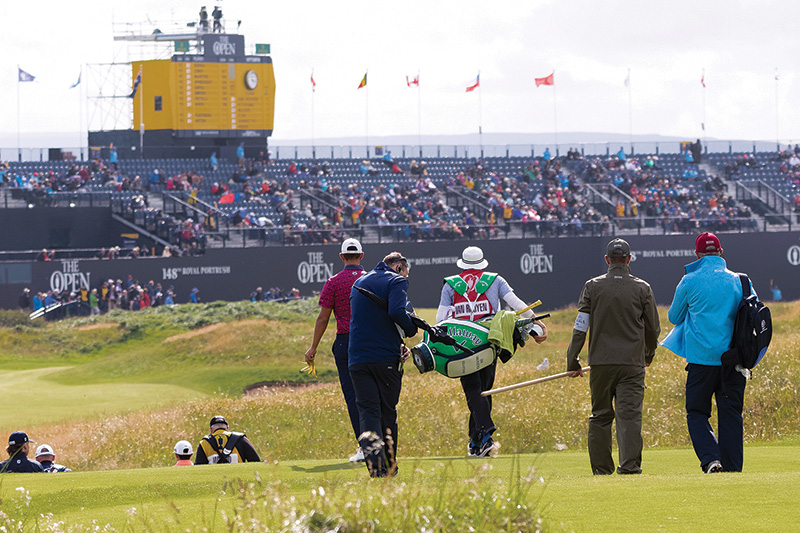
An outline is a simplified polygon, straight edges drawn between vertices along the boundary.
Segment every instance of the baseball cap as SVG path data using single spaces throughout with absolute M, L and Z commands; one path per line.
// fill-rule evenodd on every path
M 223 424 L 228 425 L 227 421 L 224 416 L 218 415 L 217 415 L 213 417 L 212 418 L 210 422 L 210 426 L 213 426 L 217 424 Z
M 697 253 L 712 253 L 721 252 L 722 248 L 719 239 L 714 233 L 704 232 L 697 237 L 695 245 L 695 249 Z
M 9 446 L 14 445 L 20 445 L 29 442 L 36 442 L 29 439 L 26 433 L 19 431 L 17 431 L 12 433 L 9 437 L 9 441 L 8 442 Z
M 349 238 L 344 240 L 341 247 L 341 254 L 359 254 L 363 253 L 362 247 L 359 241 L 353 238 Z
M 37 447 L 35 457 L 39 457 L 43 455 L 55 455 L 54 451 L 53 451 L 52 447 L 47 444 L 43 444 Z
M 194 452 L 191 443 L 185 440 L 181 440 L 176 443 L 174 449 L 174 453 L 181 455 L 192 455 Z
M 630 255 L 630 247 L 627 241 L 620 239 L 614 239 L 608 243 L 607 248 L 607 253 L 608 257 L 626 257 Z

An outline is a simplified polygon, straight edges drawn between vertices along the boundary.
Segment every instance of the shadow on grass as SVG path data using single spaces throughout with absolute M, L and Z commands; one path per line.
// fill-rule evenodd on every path
M 361 468 L 364 466 L 360 464 L 353 464 L 348 462 L 346 463 L 339 463 L 318 465 L 313 467 L 307 468 L 296 465 L 290 467 L 292 471 L 308 473 L 317 473 Z

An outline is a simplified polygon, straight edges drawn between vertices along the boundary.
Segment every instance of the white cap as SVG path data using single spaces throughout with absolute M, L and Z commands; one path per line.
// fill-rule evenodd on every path
M 363 253 L 362 247 L 359 241 L 353 238 L 349 238 L 342 242 L 341 251 L 342 254 L 352 254 L 354 253 L 359 254 Z
M 44 455 L 55 455 L 53 450 L 52 447 L 47 444 L 43 444 L 39 446 L 38 446 L 36 450 L 35 457 L 38 457 Z
M 192 444 L 186 440 L 182 440 L 177 442 L 174 449 L 174 453 L 181 455 L 192 455 L 193 451 Z
M 462 253 L 462 258 L 457 261 L 457 266 L 462 269 L 476 269 L 480 270 L 485 269 L 488 265 L 488 261 L 485 260 L 481 248 L 473 246 L 471 246 L 464 249 Z

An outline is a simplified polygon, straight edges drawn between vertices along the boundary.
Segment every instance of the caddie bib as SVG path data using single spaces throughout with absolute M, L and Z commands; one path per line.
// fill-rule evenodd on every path
M 453 305 L 454 309 L 453 318 L 465 320 L 477 321 L 493 314 L 491 303 L 485 293 L 494 281 L 498 274 L 474 269 L 468 269 L 463 271 L 458 275 L 445 278 L 445 280 L 454 290 Z

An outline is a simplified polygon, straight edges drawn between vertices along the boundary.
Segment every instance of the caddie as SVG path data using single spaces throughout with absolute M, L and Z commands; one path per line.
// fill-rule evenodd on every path
M 226 418 L 217 414 L 210 420 L 210 429 L 211 433 L 203 438 L 198 446 L 195 465 L 224 463 L 261 462 L 260 457 L 244 433 L 230 432 Z
M 470 246 L 463 250 L 461 259 L 455 264 L 463 270 L 459 274 L 445 278 L 436 317 L 437 323 L 448 318 L 452 318 L 475 321 L 490 317 L 501 310 L 500 298 L 515 310 L 519 311 L 527 307 L 504 278 L 496 273 L 484 271 L 489 266 L 480 247 Z M 469 443 L 468 448 L 469 456 L 486 457 L 496 447 L 492 435 L 497 430 L 491 416 L 492 404 L 492 396 L 482 397 L 481 393 L 493 388 L 496 370 L 496 359 L 492 364 L 483 368 L 477 372 L 460 377 L 461 383 L 470 413 L 468 424 Z M 545 341 L 547 337 L 547 327 L 540 321 L 535 321 L 543 333 L 533 337 L 538 344 Z M 529 310 L 521 314 L 522 318 L 533 317 L 534 313 Z

